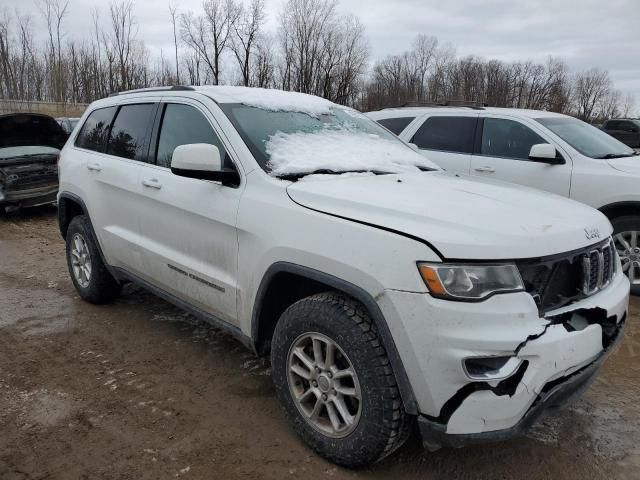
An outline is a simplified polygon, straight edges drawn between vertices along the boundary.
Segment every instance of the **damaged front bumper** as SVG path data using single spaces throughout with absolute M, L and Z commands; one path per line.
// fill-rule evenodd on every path
M 0 206 L 9 205 L 28 207 L 55 203 L 57 199 L 58 185 L 57 165 L 53 164 L 35 164 L 0 166 Z
M 415 395 L 420 413 L 419 424 L 425 445 L 432 450 L 446 445 L 458 447 L 473 442 L 502 440 L 522 433 L 541 415 L 568 402 L 580 395 L 589 384 L 608 353 L 621 337 L 628 309 L 629 282 L 620 271 L 609 286 L 595 295 L 540 317 L 535 303 L 529 294 L 522 292 L 495 296 L 481 303 L 462 303 L 436 299 L 428 295 L 388 290 L 382 301 L 384 309 L 398 315 L 398 321 L 392 330 Z

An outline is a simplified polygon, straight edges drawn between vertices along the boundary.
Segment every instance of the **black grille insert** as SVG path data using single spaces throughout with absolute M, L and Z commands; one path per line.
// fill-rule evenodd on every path
M 533 296 L 542 314 L 569 304 L 594 294 L 606 287 L 611 281 L 615 272 L 615 252 L 613 244 L 610 239 L 602 243 L 576 252 L 569 253 L 565 256 L 554 256 L 551 260 L 518 261 L 518 267 L 527 291 Z

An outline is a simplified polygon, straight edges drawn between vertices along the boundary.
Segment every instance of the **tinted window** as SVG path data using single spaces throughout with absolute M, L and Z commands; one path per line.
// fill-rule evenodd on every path
M 145 161 L 146 157 L 147 134 L 149 130 L 152 115 L 154 108 L 154 104 L 138 104 L 134 105 L 125 105 L 121 107 L 112 126 L 106 153 L 124 158 Z
M 95 110 L 89 115 L 75 141 L 75 146 L 99 152 L 104 152 L 111 122 L 116 111 L 116 107 L 109 107 Z
M 181 145 L 199 143 L 205 143 L 217 146 L 220 151 L 221 158 L 225 159 L 225 166 L 230 166 L 226 157 L 224 147 L 215 133 L 207 119 L 195 108 L 189 105 L 171 104 L 167 104 L 165 110 L 158 142 L 157 155 L 157 164 L 164 167 L 170 167 L 172 155 L 175 148 Z
M 621 124 L 620 128 L 624 131 L 631 132 L 637 132 L 638 130 L 638 126 L 632 121 L 623 121 L 625 122 L 620 122 Z
M 436 150 L 470 154 L 473 150 L 474 138 L 477 119 L 474 117 L 438 117 L 429 117 L 425 122 L 418 130 L 411 141 L 422 149 Z
M 395 134 L 398 135 L 413 121 L 415 117 L 404 117 L 400 118 L 393 118 L 377 120 L 379 121 L 377 122 Z
M 632 156 L 633 150 L 605 132 L 586 123 L 571 117 L 545 117 L 534 119 L 538 122 L 558 136 L 582 154 L 594 158 L 604 158 L 614 156 Z
M 606 124 L 606 128 L 612 130 L 616 130 L 620 128 L 620 123 L 622 122 L 616 121 L 608 121 Z
M 481 154 L 488 156 L 528 160 L 531 148 L 534 144 L 549 143 L 528 127 L 518 122 L 510 120 L 489 118 L 485 118 L 482 137 Z

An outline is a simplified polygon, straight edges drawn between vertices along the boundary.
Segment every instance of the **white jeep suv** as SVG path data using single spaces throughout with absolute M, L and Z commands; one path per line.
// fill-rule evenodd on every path
M 367 114 L 406 141 L 413 143 L 430 159 L 446 170 L 517 183 L 565 196 L 599 209 L 610 219 L 614 228 L 614 239 L 624 270 L 639 293 L 640 290 L 640 154 L 599 129 L 572 117 L 549 112 L 518 109 L 471 107 L 406 107 L 387 109 Z
M 61 154 L 60 163 L 59 220 L 72 281 L 83 299 L 97 304 L 114 300 L 124 282 L 134 282 L 230 333 L 259 355 L 270 354 L 275 392 L 298 434 L 317 452 L 340 465 L 359 466 L 381 459 L 402 445 L 416 421 L 429 448 L 511 437 L 523 431 L 549 407 L 556 407 L 583 391 L 620 335 L 627 315 L 629 285 L 612 244 L 610 223 L 602 213 L 576 202 L 531 190 L 444 172 L 372 120 L 355 111 L 312 96 L 281 91 L 230 87 L 176 87 L 127 92 L 91 104 Z

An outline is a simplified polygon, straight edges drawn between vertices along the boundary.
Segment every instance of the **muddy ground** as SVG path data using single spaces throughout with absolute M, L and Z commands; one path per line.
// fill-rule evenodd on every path
M 80 301 L 68 277 L 54 209 L 48 208 L 0 218 L 0 479 L 82 479 L 247 478 L 251 479 L 316 478 L 490 479 L 595 478 L 640 479 L 640 298 L 634 298 L 627 336 L 582 400 L 557 416 L 547 418 L 525 437 L 510 442 L 429 453 L 423 451 L 416 435 L 399 453 L 367 470 L 354 472 L 333 466 L 314 455 L 293 435 L 274 397 L 268 366 L 257 360 L 233 339 L 195 320 L 158 298 L 130 286 L 115 304 L 97 307 Z

